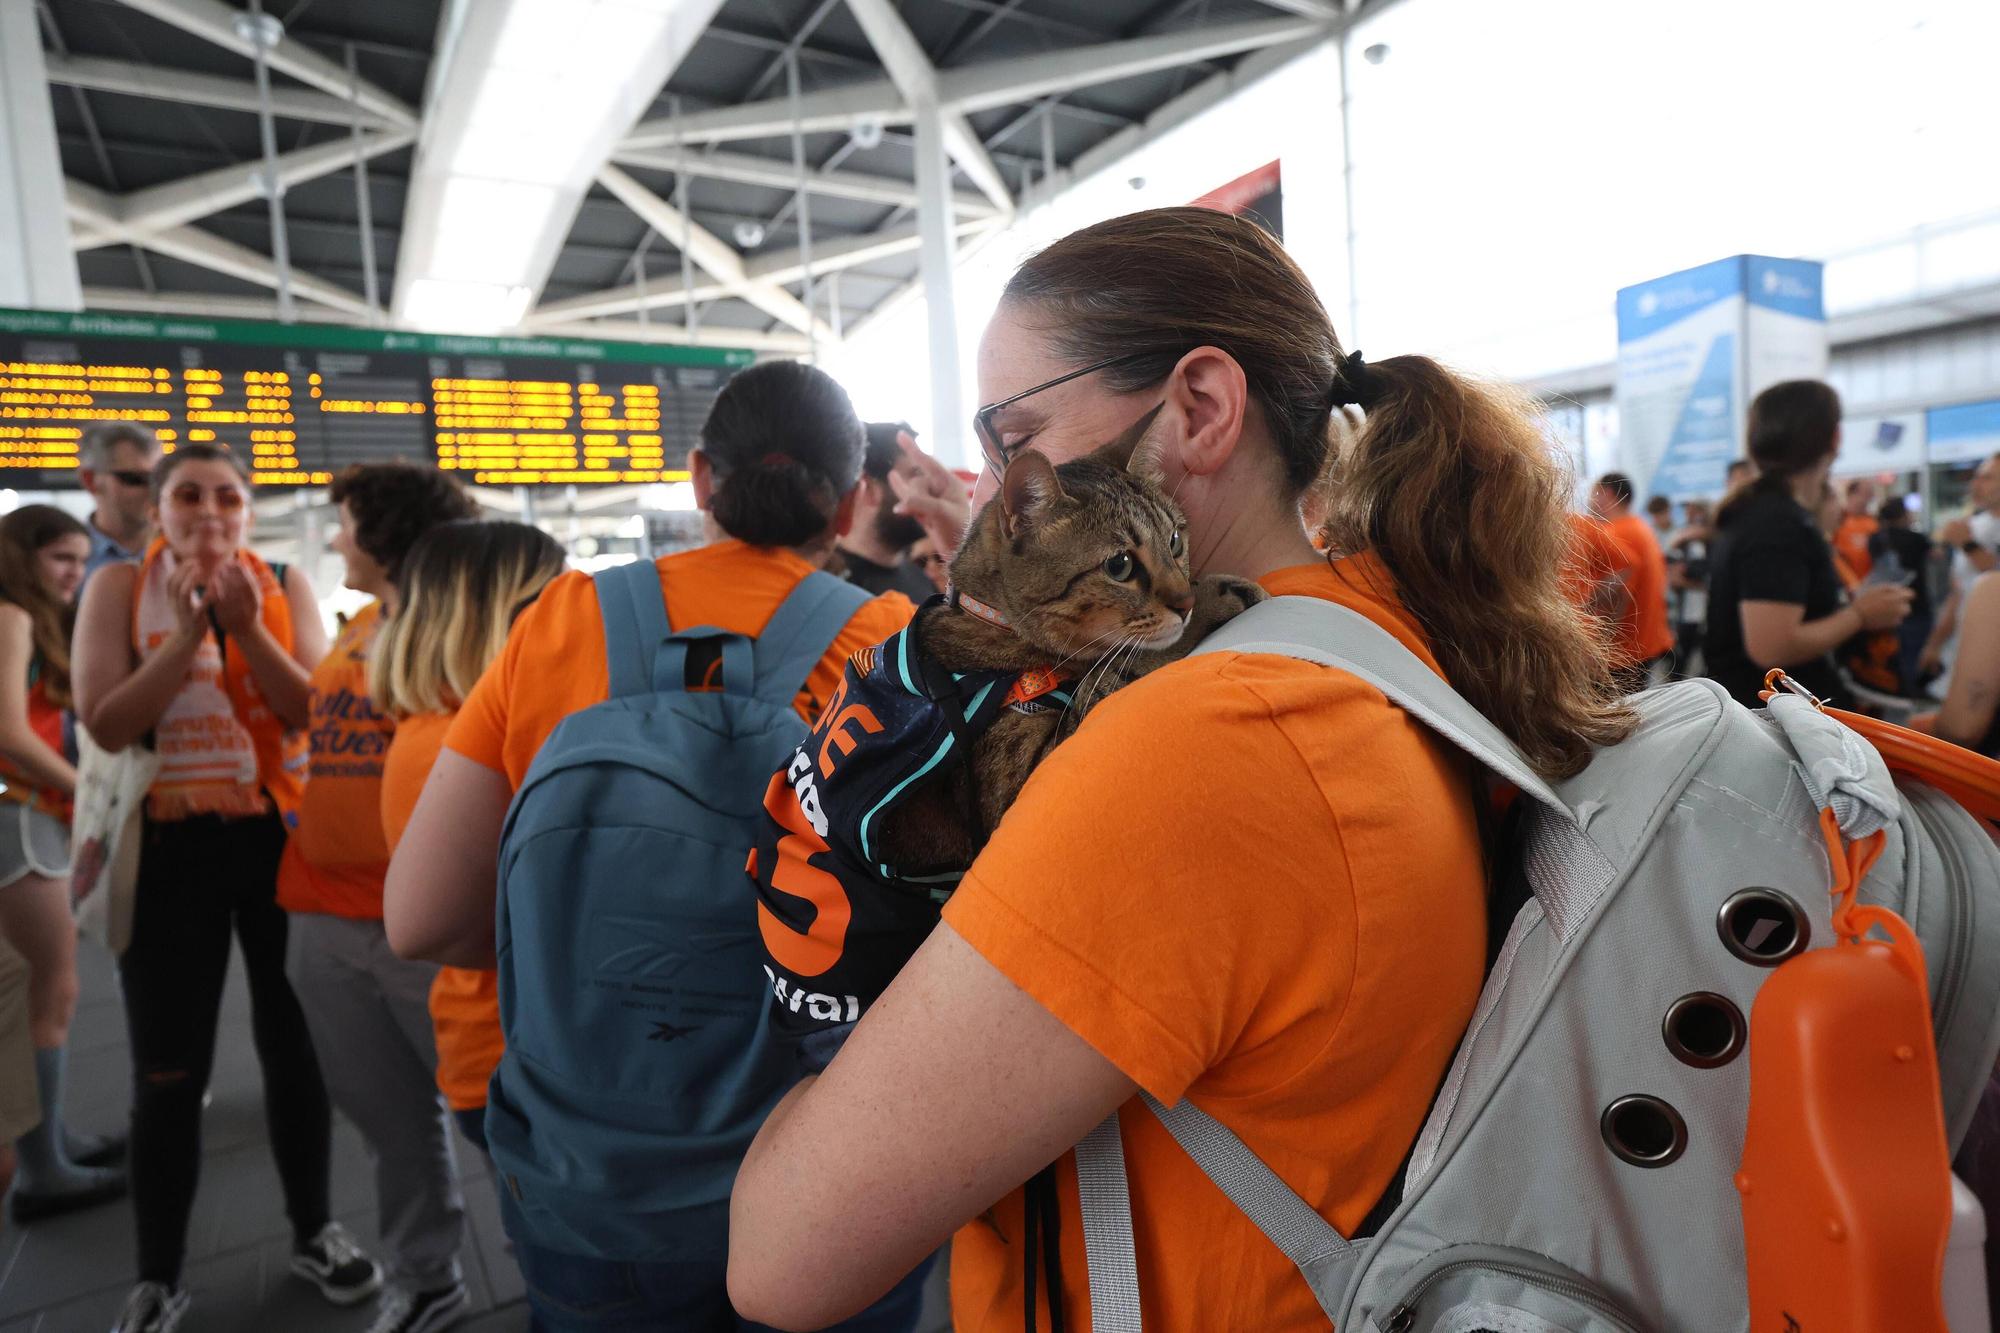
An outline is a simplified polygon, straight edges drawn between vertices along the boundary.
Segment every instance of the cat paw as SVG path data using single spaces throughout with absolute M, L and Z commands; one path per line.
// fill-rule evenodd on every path
M 1252 606 L 1266 599 L 1268 595 L 1256 582 L 1229 575 L 1209 575 L 1198 580 L 1195 585 L 1195 602 L 1183 642 L 1198 642 L 1199 638 L 1219 628 Z

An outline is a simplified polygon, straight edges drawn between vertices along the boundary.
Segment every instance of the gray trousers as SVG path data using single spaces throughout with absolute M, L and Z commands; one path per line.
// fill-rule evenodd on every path
M 435 1083 L 436 1049 L 427 1000 L 437 965 L 398 959 L 389 947 L 382 922 L 313 914 L 292 915 L 286 969 L 306 1015 L 331 1100 L 361 1130 L 375 1167 L 384 1267 L 389 1281 L 417 1291 L 448 1286 L 462 1276 L 457 1256 L 465 1233 L 463 1202 L 446 1110 Z

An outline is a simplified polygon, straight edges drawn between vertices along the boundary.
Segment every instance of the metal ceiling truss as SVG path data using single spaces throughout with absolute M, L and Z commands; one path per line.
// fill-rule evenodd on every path
M 836 328 L 786 286 L 906 254 L 922 246 L 920 188 L 906 180 L 843 168 L 852 140 L 814 167 L 798 156 L 803 134 L 913 125 L 927 111 L 953 164 L 975 188 L 950 190 L 948 236 L 962 255 L 1004 231 L 1019 207 L 1034 206 L 1330 35 L 1344 19 L 1338 0 L 1266 0 L 1286 17 L 1077 45 L 1040 54 L 939 69 L 890 0 L 825 0 L 785 40 L 711 26 L 709 34 L 773 53 L 742 97 L 757 98 L 801 59 L 868 69 L 867 61 L 805 45 L 827 14 L 846 3 L 889 77 L 641 122 L 622 138 L 595 179 L 651 229 L 625 269 L 643 275 L 643 253 L 656 232 L 701 271 L 676 283 L 644 282 L 543 303 L 524 322 L 537 331 L 742 345 L 794 353 L 856 331 Z M 215 169 L 119 197 L 70 181 L 68 204 L 77 249 L 127 243 L 278 291 L 319 305 L 303 318 L 384 317 L 374 301 L 190 225 L 194 220 L 409 146 L 419 133 L 418 110 L 282 32 L 262 46 L 263 63 L 309 87 L 268 89 L 247 80 L 88 56 L 50 55 L 48 79 L 67 86 L 347 127 L 353 137 Z M 800 250 L 748 259 L 621 167 L 793 191 L 793 198 L 766 225 L 774 229 L 799 212 Z M 1138 122 L 1060 101 L 1075 90 L 1248 53 L 1248 57 Z M 260 44 L 252 16 L 222 0 L 119 0 L 131 8 L 255 60 Z M 996 154 L 996 145 L 1057 111 L 1114 124 L 1112 136 L 1065 169 L 1051 172 L 1046 145 L 1041 155 Z M 946 63 L 1003 24 L 1020 23 L 1062 43 L 1089 34 L 1082 26 L 1022 10 L 1019 0 L 948 0 L 968 14 L 944 49 Z M 745 302 L 776 323 L 768 332 L 723 328 L 697 338 L 692 327 L 647 324 L 647 313 L 727 299 Z M 812 194 L 894 209 L 878 232 L 813 243 L 805 203 Z M 90 298 L 131 308 L 268 313 L 263 298 L 160 295 L 97 287 Z M 795 161 L 722 150 L 732 140 L 794 138 Z M 1032 103 L 985 142 L 969 123 L 973 113 Z M 922 284 L 911 281 L 862 318 L 862 327 L 912 299 Z M 995 158 L 1007 160 L 1024 187 L 1019 199 Z M 1362 0 L 1344 21 L 1383 6 Z

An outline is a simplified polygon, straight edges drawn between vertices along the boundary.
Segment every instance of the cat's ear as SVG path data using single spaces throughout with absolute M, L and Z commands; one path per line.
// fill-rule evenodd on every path
M 1002 481 L 1000 495 L 1008 537 L 1013 537 L 1024 522 L 1049 505 L 1067 497 L 1060 484 L 1053 464 L 1042 454 L 1033 450 L 1023 450 L 1009 462 Z
M 1160 442 L 1147 439 L 1149 430 L 1165 406 L 1164 402 L 1156 406 L 1115 440 L 1096 451 L 1096 458 L 1116 468 L 1148 481 L 1157 483 L 1164 478 L 1160 460 Z

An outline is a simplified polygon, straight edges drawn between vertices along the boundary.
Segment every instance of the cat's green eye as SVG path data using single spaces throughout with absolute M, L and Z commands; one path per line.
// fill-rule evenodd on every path
M 1137 567 L 1134 556 L 1129 552 L 1121 552 L 1105 561 L 1103 567 L 1106 574 L 1115 581 L 1126 582 L 1132 580 Z
M 1183 553 L 1183 539 L 1180 530 L 1175 530 L 1170 535 L 1168 546 L 1170 556 L 1177 558 Z

